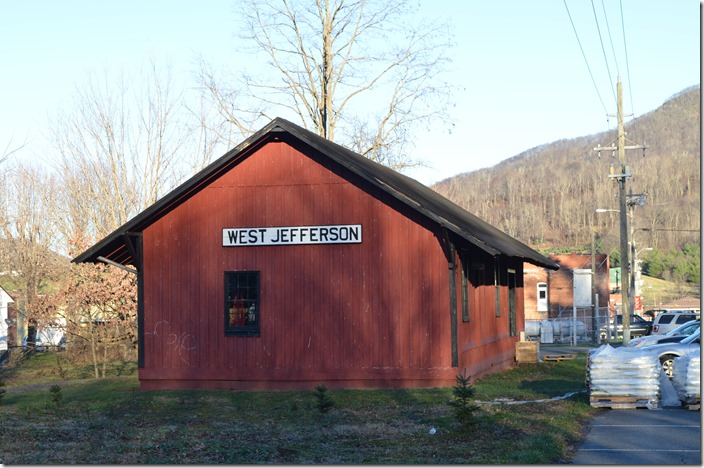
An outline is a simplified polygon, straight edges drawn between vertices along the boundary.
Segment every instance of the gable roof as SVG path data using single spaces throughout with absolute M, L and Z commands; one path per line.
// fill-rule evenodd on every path
M 0 285 L 0 303 L 4 302 L 8 303 L 13 302 L 15 302 L 13 297 L 6 291 Z
M 105 259 L 124 265 L 132 264 L 134 249 L 129 239 L 131 235 L 139 233 L 251 154 L 266 143 L 292 137 L 346 168 L 433 221 L 491 255 L 513 257 L 532 264 L 552 269 L 559 269 L 559 265 L 517 240 L 485 222 L 421 183 L 298 126 L 282 118 L 276 118 L 267 125 L 109 235 L 75 258 L 74 262 L 96 262 Z
M 667 303 L 660 306 L 661 309 L 700 309 L 700 298 L 693 297 L 691 296 L 687 296 Z

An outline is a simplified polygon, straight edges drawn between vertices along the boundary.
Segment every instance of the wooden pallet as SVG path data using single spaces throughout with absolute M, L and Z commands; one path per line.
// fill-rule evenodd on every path
M 573 360 L 576 358 L 576 354 L 556 354 L 554 355 L 547 355 L 543 356 L 543 360 L 546 361 L 556 361 Z
M 590 395 L 590 405 L 593 407 L 599 407 L 615 409 L 623 409 L 654 408 L 658 407 L 658 399 L 650 399 L 631 396 L 603 395 Z
M 695 411 L 700 410 L 700 399 L 689 399 L 691 400 L 683 401 L 683 407 L 684 407 L 689 410 Z

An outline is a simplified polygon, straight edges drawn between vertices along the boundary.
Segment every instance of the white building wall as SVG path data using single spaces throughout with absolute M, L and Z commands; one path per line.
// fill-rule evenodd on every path
M 0 351 L 4 351 L 8 349 L 8 330 L 9 326 L 8 321 L 9 316 L 8 313 L 8 304 L 15 301 L 0 287 Z

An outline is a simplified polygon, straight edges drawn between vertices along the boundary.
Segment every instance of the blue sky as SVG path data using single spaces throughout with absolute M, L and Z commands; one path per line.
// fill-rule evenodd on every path
M 427 185 L 459 173 L 486 167 L 538 145 L 615 128 L 616 119 L 605 114 L 616 114 L 615 84 L 618 73 L 623 83 L 625 112 L 637 116 L 655 109 L 675 93 L 700 82 L 700 1 L 691 0 L 420 0 L 421 14 L 449 19 L 457 46 L 450 52 L 453 60 L 450 79 L 459 89 L 455 97 L 455 127 L 450 135 L 443 124 L 415 135 L 415 154 L 433 167 L 408 173 Z M 90 73 L 118 72 L 135 73 L 151 59 L 171 64 L 177 84 L 193 86 L 196 57 L 201 53 L 217 67 L 232 67 L 240 59 L 236 52 L 234 2 L 230 0 L 181 1 L 135 0 L 108 1 L 84 0 L 1 0 L 0 9 L 0 149 L 27 141 L 23 154 L 42 155 L 47 124 L 62 106 L 70 105 L 76 87 L 84 85 Z M 595 10 L 603 42 L 599 38 Z M 565 4 L 574 22 L 575 34 Z M 576 36 L 584 49 L 585 61 Z

